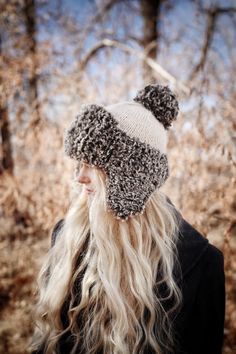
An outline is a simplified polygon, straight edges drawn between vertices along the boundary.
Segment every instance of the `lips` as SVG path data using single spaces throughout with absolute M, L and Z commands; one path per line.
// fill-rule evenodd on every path
M 87 193 L 93 193 L 93 190 L 87 189 L 88 188 L 85 189 Z

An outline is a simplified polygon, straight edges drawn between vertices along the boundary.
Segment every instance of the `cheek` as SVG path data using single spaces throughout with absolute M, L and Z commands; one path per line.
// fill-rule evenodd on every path
M 91 171 L 91 173 L 89 175 L 90 180 L 92 185 L 95 186 L 96 182 L 96 177 L 93 171 Z
M 95 171 L 91 168 L 86 171 L 86 175 L 90 181 L 90 184 L 95 185 L 96 179 Z

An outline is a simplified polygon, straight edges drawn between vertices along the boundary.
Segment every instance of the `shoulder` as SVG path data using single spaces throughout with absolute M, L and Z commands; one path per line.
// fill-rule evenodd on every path
M 196 300 L 196 306 L 200 306 L 213 317 L 217 321 L 219 321 L 218 315 L 221 319 L 220 322 L 224 322 L 225 300 L 225 280 L 224 261 L 224 257 L 223 252 L 213 245 L 209 243 L 205 254 L 202 260 L 202 265 L 200 275 L 200 280 Z M 217 326 L 217 323 L 213 324 Z M 204 314 L 201 315 L 204 316 Z
M 178 250 L 179 258 L 181 265 L 183 277 L 189 274 L 195 269 L 208 272 L 213 269 L 213 273 L 216 272 L 224 267 L 224 259 L 223 252 L 215 246 L 209 242 L 209 240 L 204 236 L 195 228 L 188 222 L 183 218 L 181 218 L 179 233 L 179 238 L 177 246 Z
M 214 245 L 202 234 L 194 227 L 184 219 L 183 220 L 182 234 L 184 247 L 185 247 L 192 251 L 191 253 L 195 255 L 197 261 L 198 258 L 205 262 L 208 267 L 213 267 L 218 265 L 221 266 L 224 264 L 224 257 L 223 253 L 219 248 Z
M 206 254 L 206 259 L 207 257 L 208 264 L 210 264 L 214 266 L 218 264 L 222 266 L 223 264 L 224 266 L 224 255 L 222 251 L 214 245 L 209 242 Z
M 197 231 L 192 230 L 190 238 L 185 232 L 181 251 L 182 263 L 184 273 L 182 286 L 183 300 L 183 306 L 176 319 L 176 329 L 180 335 L 183 348 L 189 353 L 221 353 L 223 338 L 225 310 L 225 290 L 224 259 L 223 252 L 207 240 Z M 190 230 L 189 224 L 186 228 Z
M 61 220 L 57 221 L 52 230 L 51 235 L 51 247 L 55 244 L 56 238 L 58 233 L 61 229 L 64 223 L 64 219 L 59 219 Z
M 224 274 L 224 255 L 222 251 L 211 243 L 208 243 L 208 246 L 203 258 L 203 271 L 202 278 L 205 278 L 207 282 L 208 281 L 215 279 L 214 278 L 218 281 L 222 280 L 224 282 L 225 275 Z

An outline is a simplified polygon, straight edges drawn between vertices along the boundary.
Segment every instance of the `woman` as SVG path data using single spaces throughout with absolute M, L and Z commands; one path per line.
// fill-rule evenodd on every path
M 65 152 L 76 162 L 76 179 L 78 183 L 78 191 L 65 218 L 55 225 L 52 235 L 52 245 L 39 276 L 39 297 L 36 309 L 36 328 L 32 342 L 33 353 L 99 353 L 134 354 L 138 353 L 177 354 L 218 354 L 222 351 L 225 307 L 224 255 L 186 221 L 160 189 L 170 174 L 166 151 L 168 130 L 177 117 L 179 108 L 176 96 L 167 86 L 148 85 L 136 95 L 133 102 L 123 102 L 105 107 L 93 104 L 84 106 L 68 130 L 65 139 Z

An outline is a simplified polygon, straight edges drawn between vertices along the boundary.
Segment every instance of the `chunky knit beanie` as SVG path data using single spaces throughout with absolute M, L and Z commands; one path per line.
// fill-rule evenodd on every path
M 127 220 L 129 216 L 143 213 L 146 204 L 152 193 L 163 185 L 169 175 L 169 171 L 167 155 L 167 132 L 173 121 L 177 118 L 179 107 L 176 97 L 172 91 L 166 86 L 156 84 L 147 86 L 138 92 L 133 102 L 123 102 L 107 106 L 103 106 L 95 104 L 84 105 L 67 131 L 65 138 L 65 153 L 72 158 L 103 169 L 106 174 L 106 193 L 107 209 L 120 219 Z

